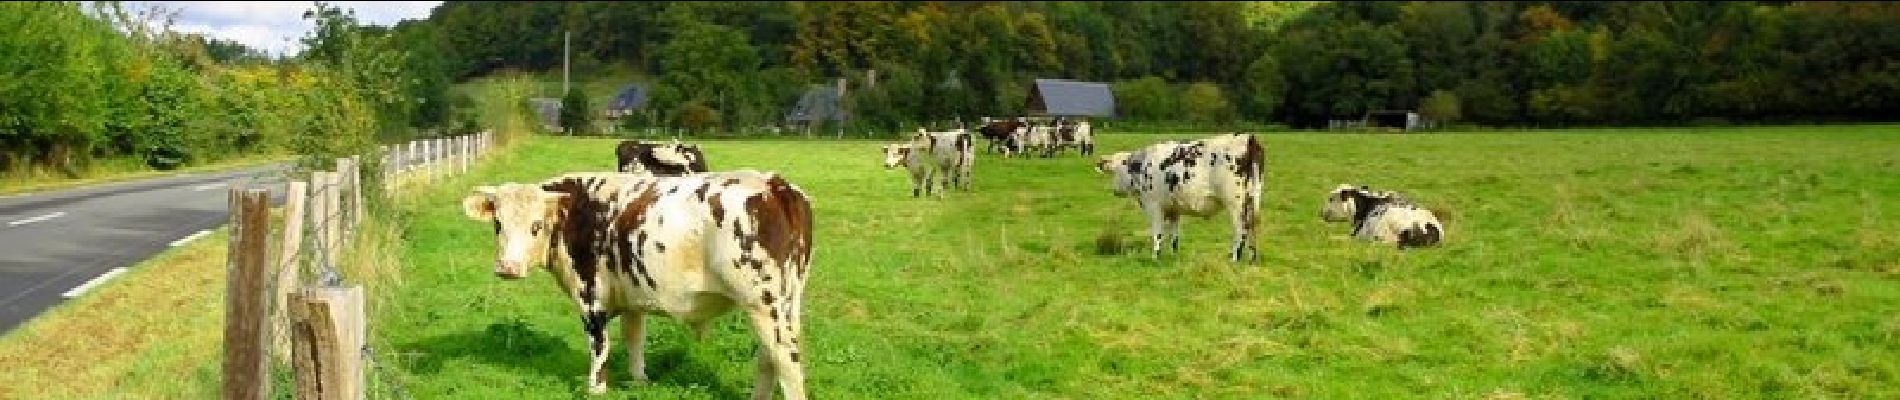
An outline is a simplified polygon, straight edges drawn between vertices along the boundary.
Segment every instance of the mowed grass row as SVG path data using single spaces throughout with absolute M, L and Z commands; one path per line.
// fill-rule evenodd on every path
M 815 398 L 1380 398 L 1512 396 L 1549 397 L 1879 398 L 1900 396 L 1900 154 L 1893 126 L 1678 130 L 1584 130 L 1526 134 L 1262 134 L 1268 156 L 1261 262 L 1236 264 L 1223 260 L 1230 229 L 1225 216 L 1185 221 L 1181 253 L 1150 261 L 1143 246 L 1122 254 L 1099 254 L 1097 237 L 1113 233 L 1140 246 L 1146 223 L 1131 199 L 1115 198 L 1086 158 L 1006 159 L 980 153 L 972 192 L 953 192 L 943 199 L 912 198 L 903 171 L 882 169 L 877 141 L 701 141 L 714 170 L 749 168 L 780 171 L 814 197 L 816 247 L 805 321 L 808 387 Z M 458 201 L 475 185 L 535 181 L 570 171 L 611 170 L 615 141 L 537 138 L 468 174 L 445 182 L 400 208 L 406 220 L 403 284 L 389 292 L 372 333 L 406 390 L 420 398 L 549 398 L 581 395 L 587 357 L 576 308 L 541 269 L 517 282 L 493 277 L 493 228 L 463 217 Z M 727 315 L 700 341 L 672 319 L 649 319 L 649 386 L 630 386 L 615 323 L 610 398 L 735 398 L 751 391 L 755 343 L 738 315 Z M 1445 246 L 1409 252 L 1343 239 L 1349 227 L 1317 218 L 1324 193 L 1339 182 L 1400 191 L 1438 211 L 1450 227 Z M 1100 153 L 1132 149 L 1156 141 L 1205 135 L 1102 135 Z

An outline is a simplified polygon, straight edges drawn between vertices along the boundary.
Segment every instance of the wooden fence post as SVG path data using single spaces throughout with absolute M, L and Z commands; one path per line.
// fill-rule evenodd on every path
M 354 400 L 363 398 L 364 392 L 361 352 L 365 341 L 366 323 L 364 311 L 363 290 L 359 285 L 345 288 L 327 287 L 308 287 L 296 294 L 294 303 L 301 308 L 293 330 L 295 334 L 294 380 L 297 399 L 323 399 Z
M 267 397 L 269 387 L 267 354 L 269 338 L 268 316 L 270 300 L 268 265 L 269 199 L 267 190 L 232 188 L 229 193 L 229 208 L 231 215 L 231 238 L 228 248 L 226 310 L 225 316 L 222 393 L 224 399 L 263 399 Z
M 322 217 L 326 220 L 324 225 L 328 257 L 333 267 L 340 252 L 340 248 L 343 244 L 343 225 L 344 221 L 341 217 L 342 212 L 341 193 L 342 188 L 340 174 L 336 172 L 324 172 L 325 186 L 329 189 L 323 192 L 325 209 Z
M 301 285 L 302 271 L 298 264 L 304 225 L 303 221 L 305 209 L 308 184 L 304 182 L 287 182 L 286 187 L 283 221 L 282 239 L 273 268 L 277 273 L 273 293 L 274 306 L 271 313 L 276 317 L 271 318 L 273 348 L 272 355 L 281 358 L 288 358 L 290 354 L 288 323 L 291 308 L 290 295 Z
M 366 207 L 362 193 L 363 189 L 363 183 L 361 177 L 361 155 L 354 155 L 350 157 L 351 163 L 351 167 L 348 172 L 352 190 L 351 191 L 353 209 L 351 213 L 351 232 L 355 232 L 363 220 Z
M 457 136 L 457 141 L 459 152 L 458 163 L 460 164 L 458 170 L 458 174 L 466 174 L 471 160 L 470 155 L 472 149 L 470 145 L 469 136 Z
M 340 237 L 340 241 L 348 241 L 347 233 L 354 230 L 353 219 L 349 214 L 354 211 L 354 207 L 349 203 L 352 197 L 349 193 L 355 191 L 349 179 L 352 159 L 348 158 L 337 158 L 334 163 L 334 175 L 338 182 L 338 212 L 337 216 L 341 230 L 344 235 Z

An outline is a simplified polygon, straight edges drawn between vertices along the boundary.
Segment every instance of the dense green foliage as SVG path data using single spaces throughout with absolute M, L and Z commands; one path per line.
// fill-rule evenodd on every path
M 911 198 L 905 173 L 877 166 L 879 141 L 701 140 L 714 168 L 778 170 L 813 197 L 814 253 L 801 342 L 813 399 L 1693 398 L 1895 398 L 1900 391 L 1900 258 L 1900 186 L 1891 185 L 1900 141 L 1887 126 L 1588 130 L 1416 135 L 1261 134 L 1268 154 L 1258 263 L 1231 264 L 1222 258 L 1231 232 L 1225 215 L 1183 220 L 1181 252 L 1151 262 L 1139 247 L 1120 254 L 1098 254 L 1097 237 L 1117 235 L 1138 247 L 1146 227 L 1136 202 L 1109 194 L 1108 180 L 1073 155 L 1050 159 L 1008 159 L 979 154 L 972 189 L 939 200 Z M 386 286 L 372 339 L 391 378 L 416 398 L 585 398 L 586 343 L 575 305 L 542 269 L 513 282 L 493 276 L 493 227 L 463 216 L 459 203 L 477 185 L 537 181 L 560 173 L 611 168 L 613 141 L 537 137 L 397 206 L 405 229 L 401 286 Z M 624 341 L 612 343 L 607 399 L 743 399 L 752 388 L 756 345 L 741 316 L 725 315 L 700 339 L 674 318 L 648 317 L 648 384 L 629 384 Z M 1444 247 L 1406 251 L 1346 239 L 1348 224 L 1321 222 L 1318 213 L 1325 192 L 1340 182 L 1397 190 L 1439 213 L 1449 227 Z M 1162 140 L 1206 136 L 1144 133 L 1098 136 L 1102 152 L 1123 151 Z
M 77 177 L 94 159 L 133 157 L 163 168 L 245 155 L 288 153 L 301 155 L 315 167 L 341 156 L 367 154 L 374 144 L 413 137 L 416 127 L 435 127 L 451 121 L 446 94 L 450 77 L 439 72 L 440 55 L 426 52 L 436 40 L 417 33 L 393 36 L 383 29 L 358 25 L 351 13 L 320 3 L 304 17 L 316 21 L 317 29 L 302 40 L 308 50 L 299 57 L 275 61 L 238 43 L 171 31 L 168 13 L 161 5 L 131 10 L 115 2 L 97 2 L 86 8 L 74 2 L 11 2 L 0 4 L 0 172 L 15 174 L 44 171 Z
M 1893 119 L 1900 109 L 1900 2 L 1395 2 L 738 2 L 449 2 L 403 29 L 436 30 L 447 74 L 466 78 L 505 68 L 541 70 L 560 66 L 560 31 L 572 30 L 579 77 L 610 69 L 662 77 L 654 104 L 671 124 L 716 122 L 726 128 L 776 123 L 806 85 L 850 79 L 849 110 L 864 125 L 889 129 L 901 124 L 1021 113 L 1033 77 L 1116 82 L 1124 117 L 1139 121 L 1221 120 L 1227 116 L 1313 127 L 1332 119 L 1356 119 L 1373 109 L 1430 109 L 1474 123 L 1493 125 L 1612 125 L 1699 122 L 1770 122 Z

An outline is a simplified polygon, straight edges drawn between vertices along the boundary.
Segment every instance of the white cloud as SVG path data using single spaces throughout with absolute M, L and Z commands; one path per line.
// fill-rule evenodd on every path
M 182 32 L 201 33 L 209 37 L 235 41 L 277 56 L 292 54 L 302 49 L 298 40 L 314 27 L 313 22 L 302 19 L 302 13 L 314 7 L 315 2 L 235 1 L 126 1 L 128 10 L 139 10 L 150 5 L 157 5 L 178 13 L 172 29 Z M 402 20 L 427 18 L 429 13 L 441 1 L 336 1 L 329 4 L 348 10 L 354 10 L 360 23 L 372 25 L 393 25 Z

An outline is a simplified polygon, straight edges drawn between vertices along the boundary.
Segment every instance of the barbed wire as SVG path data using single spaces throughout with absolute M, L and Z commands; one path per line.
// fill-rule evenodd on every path
M 339 252 L 355 239 L 365 209 L 359 209 L 363 188 L 361 164 L 357 163 L 353 175 L 320 183 L 308 178 L 315 172 L 349 173 L 345 171 L 316 171 L 298 168 L 287 169 L 274 176 L 284 182 L 294 181 L 297 176 L 305 177 L 306 189 L 301 199 L 284 198 L 285 202 L 300 201 L 303 205 L 303 216 L 287 215 L 283 218 L 302 217 L 296 255 L 289 259 L 288 264 L 270 268 L 268 288 L 275 294 L 280 289 L 277 285 L 282 273 L 294 273 L 301 277 L 314 278 L 314 283 L 323 287 L 342 287 L 347 281 L 340 267 Z M 438 168 L 447 168 L 454 157 L 472 157 L 483 152 L 488 145 L 480 135 L 469 137 L 467 143 L 435 142 L 431 144 L 404 144 L 379 148 L 382 161 L 398 160 L 396 167 L 385 171 L 391 176 L 383 176 L 382 181 L 387 182 L 404 175 L 450 173 L 450 171 L 429 171 Z M 370 365 L 376 382 L 384 382 L 390 397 L 407 400 L 412 398 L 396 374 L 385 366 L 368 339 L 372 336 L 365 325 L 365 341 L 360 350 L 359 361 Z M 276 313 L 286 309 L 276 296 L 270 296 L 269 318 L 288 318 Z M 283 241 L 280 231 L 273 233 L 278 243 Z M 258 183 L 254 176 L 246 185 Z M 334 237 L 325 233 L 336 231 Z

